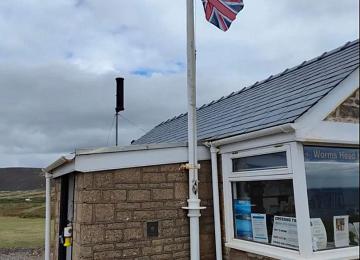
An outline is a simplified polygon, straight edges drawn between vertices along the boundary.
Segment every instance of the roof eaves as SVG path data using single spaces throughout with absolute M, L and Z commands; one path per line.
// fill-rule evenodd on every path
M 73 161 L 75 158 L 75 153 L 71 153 L 71 154 L 64 156 L 62 156 L 51 164 L 42 170 L 49 173 L 57 168 L 58 168 L 68 163 Z
M 167 143 L 145 144 L 141 144 L 137 145 L 137 144 L 126 146 L 105 147 L 93 149 L 80 149 L 76 151 L 76 155 L 81 155 L 98 154 L 109 153 L 126 152 L 133 151 L 146 150 L 163 149 L 181 147 L 185 147 L 187 146 L 187 142 L 180 142 L 178 143 Z

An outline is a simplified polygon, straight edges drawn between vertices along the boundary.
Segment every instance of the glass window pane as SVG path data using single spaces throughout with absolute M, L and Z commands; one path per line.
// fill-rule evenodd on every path
M 313 235 L 313 247 L 314 251 L 336 248 L 355 246 L 359 245 L 359 150 L 352 148 L 318 147 L 312 146 L 305 146 L 304 151 L 306 175 L 310 213 Z
M 298 250 L 298 243 L 296 221 L 292 180 L 273 180 L 269 181 L 259 181 L 237 182 L 232 182 L 233 201 L 234 223 L 235 238 L 283 247 Z
M 233 166 L 233 171 L 235 172 L 246 171 L 263 170 L 267 169 L 286 168 L 287 166 L 286 152 L 284 151 L 285 152 L 280 152 L 268 154 L 259 155 L 246 157 L 236 158 L 232 160 Z

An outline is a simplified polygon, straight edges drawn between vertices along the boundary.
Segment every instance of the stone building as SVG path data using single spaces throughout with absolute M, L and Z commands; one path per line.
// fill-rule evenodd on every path
M 322 55 L 246 88 L 198 108 L 198 158 L 201 166 L 199 174 L 199 197 L 203 207 L 200 219 L 200 243 L 201 259 L 359 259 L 359 41 L 357 40 Z M 128 259 L 136 260 L 175 259 L 190 259 L 189 222 L 185 207 L 188 196 L 188 172 L 181 166 L 187 162 L 187 118 L 185 113 L 160 124 L 129 146 L 81 150 L 59 159 L 45 169 L 53 180 L 53 213 L 56 236 L 52 248 L 53 259 Z M 71 247 L 64 247 L 64 229 L 67 225 L 73 227 Z M 213 194 L 217 197 L 219 193 L 220 227 L 216 223 Z M 221 232 L 221 252 L 216 252 L 215 231 L 217 227 Z

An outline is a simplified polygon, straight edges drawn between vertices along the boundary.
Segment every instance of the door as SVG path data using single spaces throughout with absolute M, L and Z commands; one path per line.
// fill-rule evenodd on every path
M 73 173 L 61 177 L 61 185 L 60 208 L 59 231 L 58 260 L 72 260 L 72 246 L 65 247 L 64 244 L 65 240 L 64 235 L 64 228 L 71 224 L 71 227 L 73 222 L 74 204 L 74 188 L 75 186 L 74 175 Z

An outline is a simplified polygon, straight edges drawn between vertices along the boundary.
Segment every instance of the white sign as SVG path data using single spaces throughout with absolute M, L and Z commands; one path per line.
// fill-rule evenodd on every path
M 355 243 L 359 244 L 359 230 L 358 232 L 359 226 L 359 222 L 355 222 L 353 223 L 349 223 L 349 231 L 350 241 L 351 243 L 351 238 Z M 352 236 L 353 238 L 350 237 Z
M 326 249 L 327 245 L 327 235 L 325 227 L 321 219 L 322 218 L 312 218 L 311 221 L 312 240 L 313 244 L 313 250 L 316 251 Z
M 268 243 L 268 236 L 266 220 L 266 214 L 262 214 L 252 213 L 251 216 L 252 230 L 253 240 L 258 242 L 267 243 Z
M 273 228 L 272 239 L 271 244 L 282 247 L 294 249 L 298 249 L 298 242 L 297 227 L 296 218 L 290 217 L 288 217 L 274 216 L 274 223 Z
M 334 233 L 335 247 L 345 247 L 349 246 L 349 216 L 334 216 L 333 219 Z

